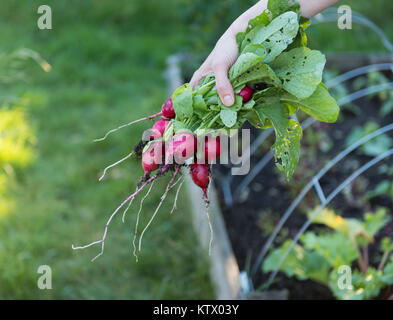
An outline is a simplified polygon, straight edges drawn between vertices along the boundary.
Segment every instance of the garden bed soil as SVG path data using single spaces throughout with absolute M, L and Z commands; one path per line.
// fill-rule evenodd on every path
M 292 181 L 288 183 L 284 181 L 282 175 L 271 161 L 249 186 L 232 207 L 226 207 L 224 202 L 220 183 L 216 184 L 225 222 L 233 249 L 239 265 L 240 270 L 245 270 L 255 262 L 257 256 L 270 234 L 269 230 L 274 227 L 279 219 L 302 188 L 327 162 L 346 147 L 346 138 L 356 126 L 362 126 L 371 120 L 378 123 L 380 127 L 393 122 L 393 114 L 381 118 L 378 114 L 381 104 L 378 98 L 363 98 L 354 102 L 358 109 L 357 114 L 343 109 L 340 121 L 334 124 L 326 124 L 316 123 L 310 128 L 304 131 L 300 161 Z M 366 210 L 373 210 L 379 206 L 383 206 L 392 209 L 393 205 L 391 198 L 383 196 L 375 198 L 365 204 L 361 197 L 368 190 L 372 190 L 382 181 L 393 177 L 378 172 L 378 165 L 373 167 L 352 183 L 352 196 L 344 196 L 342 191 L 327 207 L 332 208 L 345 217 L 357 217 L 361 219 Z M 334 299 L 333 295 L 328 288 L 312 281 L 299 281 L 279 273 L 278 281 L 271 285 L 270 289 L 289 289 L 289 299 Z M 326 196 L 355 170 L 373 158 L 353 152 L 333 168 L 322 178 L 320 182 Z M 285 225 L 286 237 L 293 238 L 306 220 L 303 208 L 319 205 L 315 192 L 311 190 L 290 218 Z M 316 132 L 322 135 L 332 147 L 328 150 L 321 151 L 321 145 L 327 142 L 317 139 L 316 143 L 308 143 Z M 251 164 L 251 169 L 273 143 L 270 139 L 264 143 L 264 148 L 253 157 Z M 255 289 L 261 286 L 268 278 L 259 271 L 253 281 Z M 377 244 L 370 247 L 370 262 L 375 265 L 378 248 Z M 393 236 L 391 225 L 382 230 L 378 235 L 377 240 L 385 236 Z M 227 175 L 228 169 L 223 166 L 216 166 L 215 170 Z M 244 177 L 234 177 L 232 187 L 237 186 Z M 393 156 L 381 162 L 393 166 Z M 253 138 L 261 132 L 253 128 L 252 132 Z M 312 224 L 310 229 L 316 228 Z

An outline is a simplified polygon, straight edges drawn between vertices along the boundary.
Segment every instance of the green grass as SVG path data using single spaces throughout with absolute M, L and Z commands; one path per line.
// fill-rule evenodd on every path
M 52 66 L 52 71 L 46 74 L 33 64 L 27 67 L 29 82 L 18 82 L 12 86 L 2 87 L 1 92 L 25 98 L 19 107 L 26 113 L 27 122 L 36 137 L 33 161 L 26 167 L 0 163 L 0 171 L 7 181 L 0 182 L 0 200 L 3 210 L 0 216 L 0 298 L 7 299 L 190 299 L 213 298 L 207 255 L 200 249 L 192 228 L 191 217 L 184 190 L 178 209 L 173 215 L 169 214 L 174 198 L 171 194 L 145 237 L 138 264 L 133 256 L 131 244 L 138 202 L 131 209 L 124 225 L 120 216 L 111 223 L 105 249 L 105 254 L 93 263 L 89 262 L 101 249 L 97 246 L 81 251 L 71 251 L 71 244 L 85 244 L 100 238 L 109 215 L 128 194 L 133 191 L 142 171 L 137 161 L 130 161 L 111 171 L 105 182 L 98 183 L 97 179 L 102 168 L 127 154 L 148 124 L 141 124 L 118 133 L 102 143 L 92 143 L 92 139 L 103 135 L 105 131 L 119 124 L 158 111 L 168 92 L 163 75 L 166 57 L 176 52 L 186 35 L 173 10 L 177 1 L 168 1 L 164 4 L 154 0 L 132 1 L 46 1 L 53 9 L 53 30 L 38 30 L 36 24 L 39 1 L 20 1 L 4 0 L 0 12 L 0 26 L 3 30 L 0 51 L 9 52 L 22 46 L 37 50 Z M 144 206 L 141 226 L 145 225 L 158 203 L 168 179 L 164 178 L 156 185 Z M 50 265 L 53 272 L 53 290 L 39 290 L 37 286 L 39 265 Z M 7 108 L 17 108 L 12 104 Z

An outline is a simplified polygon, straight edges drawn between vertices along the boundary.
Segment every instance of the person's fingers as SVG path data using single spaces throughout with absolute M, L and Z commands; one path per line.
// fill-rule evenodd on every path
M 223 104 L 228 107 L 233 105 L 234 103 L 234 92 L 231 84 L 228 78 L 228 67 L 225 63 L 219 62 L 221 63 L 215 63 L 212 68 L 215 75 L 216 81 L 216 85 L 217 91 Z
M 190 81 L 190 85 L 194 87 L 197 86 L 203 77 L 202 73 L 199 68 L 197 71 L 195 71 Z

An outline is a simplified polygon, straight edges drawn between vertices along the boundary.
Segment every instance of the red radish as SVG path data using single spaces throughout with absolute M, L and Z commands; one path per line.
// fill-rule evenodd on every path
M 196 136 L 189 132 L 183 132 L 177 134 L 173 136 L 171 140 L 167 142 L 165 150 L 166 150 L 165 155 L 165 163 L 168 164 L 176 163 L 177 164 L 183 164 L 188 159 L 194 156 L 197 148 L 197 141 Z
M 151 174 L 149 173 L 159 168 L 159 166 L 162 162 L 163 150 L 164 145 L 163 145 L 162 141 L 158 141 L 151 144 L 146 152 L 143 153 L 142 158 L 142 166 L 146 175 Z
M 246 86 L 237 94 L 243 98 L 243 103 L 249 102 L 248 101 L 252 98 L 254 90 L 254 89 L 248 86 Z
M 159 138 L 163 136 L 164 133 L 166 128 L 170 121 L 167 119 L 158 119 L 160 120 L 156 121 L 152 128 L 153 132 L 152 136 L 150 137 L 154 140 Z
M 220 138 L 219 136 L 215 137 L 207 136 L 205 138 L 205 148 L 204 152 L 205 156 L 205 160 L 209 163 L 213 162 L 215 160 L 219 157 L 221 152 Z
M 162 110 L 161 108 L 162 114 L 163 116 L 169 119 L 175 118 L 175 112 L 173 106 L 172 98 L 168 98 L 164 103 L 162 106 Z
M 191 177 L 194 183 L 201 188 L 203 192 L 203 196 L 205 203 L 206 211 L 206 215 L 207 217 L 210 230 L 211 238 L 210 236 L 209 251 L 209 256 L 211 253 L 211 251 L 213 239 L 213 230 L 209 214 L 209 202 L 207 194 L 207 189 L 209 185 L 210 181 L 210 176 L 209 165 L 207 164 L 192 164 L 190 168 L 190 171 Z
M 210 182 L 209 164 L 192 164 L 190 170 L 191 177 L 195 184 L 201 188 L 204 194 L 205 199 L 207 199 L 206 191 Z

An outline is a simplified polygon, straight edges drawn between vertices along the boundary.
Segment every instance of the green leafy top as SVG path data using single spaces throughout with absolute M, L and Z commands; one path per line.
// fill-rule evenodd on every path
M 273 126 L 276 136 L 276 141 L 272 147 L 277 165 L 284 172 L 287 179 L 291 178 L 299 161 L 302 130 L 298 122 L 294 120 L 289 120 L 289 116 L 300 110 L 324 122 L 335 122 L 338 116 L 339 108 L 321 81 L 326 58 L 319 51 L 308 49 L 305 31 L 310 21 L 300 17 L 298 1 L 269 0 L 267 9 L 249 22 L 247 29 L 236 37 L 239 48 L 239 57 L 231 68 L 228 75 L 236 94 L 246 85 L 252 87 L 262 83 L 266 89 L 254 91 L 253 99 L 244 104 L 241 98 L 237 97 L 234 105 L 229 108 L 223 105 L 218 97 L 214 74 L 207 75 L 195 89 L 186 84 L 177 89 L 172 97 L 177 121 L 184 124 L 172 127 L 176 133 L 176 128 L 187 129 L 197 132 L 205 129 L 218 130 L 238 129 L 247 121 L 258 128 L 264 129 Z

